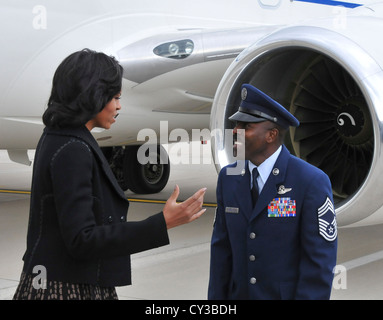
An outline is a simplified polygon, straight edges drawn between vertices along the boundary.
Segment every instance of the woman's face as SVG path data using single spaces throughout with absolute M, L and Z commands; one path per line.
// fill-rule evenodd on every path
M 94 118 L 87 122 L 86 127 L 90 130 L 91 130 L 95 127 L 101 127 L 99 128 L 109 129 L 112 125 L 112 124 L 116 122 L 116 118 L 121 107 L 120 103 L 121 93 L 119 93 L 110 101 L 108 102 L 101 112 L 98 113 Z

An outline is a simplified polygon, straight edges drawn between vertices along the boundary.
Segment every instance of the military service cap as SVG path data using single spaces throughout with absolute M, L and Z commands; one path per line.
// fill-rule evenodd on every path
M 299 126 L 299 122 L 290 112 L 277 102 L 261 91 L 250 84 L 243 84 L 241 90 L 241 96 L 242 100 L 239 108 L 237 112 L 228 119 L 230 120 L 244 122 L 253 122 L 253 123 L 265 121 L 267 120 L 275 123 L 287 129 L 290 126 L 296 127 Z

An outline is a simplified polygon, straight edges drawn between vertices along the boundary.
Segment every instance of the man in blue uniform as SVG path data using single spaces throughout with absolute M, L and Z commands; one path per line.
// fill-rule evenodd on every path
M 292 155 L 283 144 L 283 139 L 290 126 L 298 127 L 300 122 L 281 105 L 253 86 L 246 84 L 242 86 L 242 101 L 238 111 L 228 119 L 236 122 L 233 135 L 244 134 L 244 145 L 236 142 L 234 148 L 245 148 L 245 168 L 240 175 L 231 175 L 229 170 L 237 165 L 232 164 L 222 169 L 218 177 L 217 192 L 217 208 L 211 244 L 211 260 L 208 299 L 329 299 L 333 280 L 333 270 L 336 264 L 337 238 L 337 228 L 330 180 L 326 174 L 319 169 Z

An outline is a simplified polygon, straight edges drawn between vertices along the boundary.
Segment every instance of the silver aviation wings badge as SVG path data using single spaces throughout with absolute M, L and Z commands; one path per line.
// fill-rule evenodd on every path
M 278 190 L 278 194 L 282 195 L 286 193 L 291 191 L 293 189 L 291 188 L 287 188 L 283 185 L 282 185 L 280 186 L 279 186 Z

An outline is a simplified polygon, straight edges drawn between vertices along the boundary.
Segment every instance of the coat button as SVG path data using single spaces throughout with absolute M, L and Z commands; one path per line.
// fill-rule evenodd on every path
M 125 218 L 126 217 L 122 216 L 120 218 L 121 222 L 123 222 Z
M 255 256 L 254 255 L 250 255 L 249 258 L 250 261 L 255 261 Z
M 250 239 L 255 239 L 256 238 L 256 234 L 254 232 L 250 233 L 250 237 L 249 235 Z
M 253 284 L 253 286 L 256 282 L 256 278 L 255 277 L 251 277 L 253 278 L 250 278 L 250 284 Z
M 113 220 L 112 216 L 109 216 L 108 218 L 108 222 L 111 223 Z

